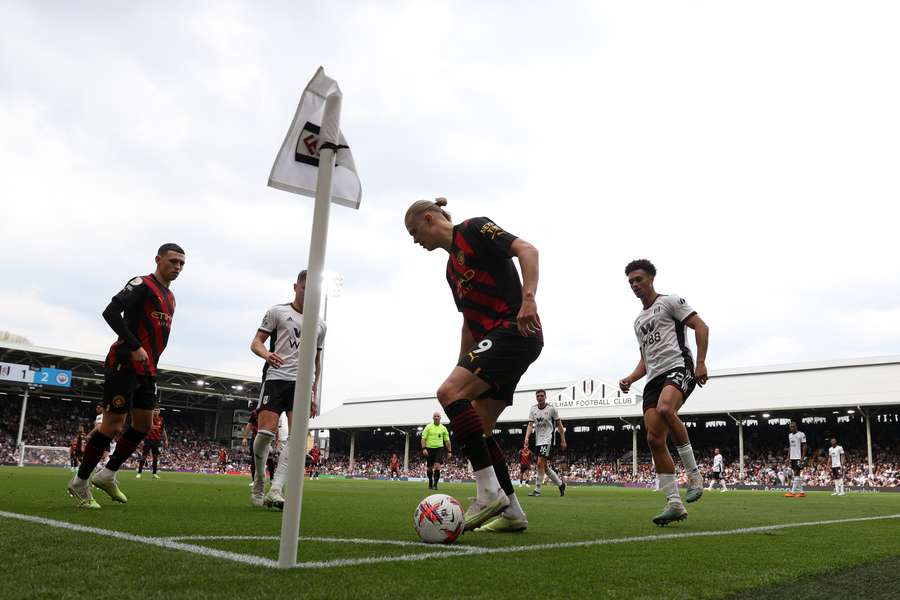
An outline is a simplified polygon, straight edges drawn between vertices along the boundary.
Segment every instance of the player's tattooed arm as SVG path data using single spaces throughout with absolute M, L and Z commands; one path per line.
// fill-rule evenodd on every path
M 262 358 L 273 367 L 277 368 L 283 365 L 284 359 L 277 354 L 266 349 L 265 344 L 270 335 L 268 331 L 258 330 L 251 343 L 251 351 L 258 356 Z
M 533 422 L 529 421 L 526 430 L 526 435 L 525 433 L 523 448 L 529 448 L 529 442 L 533 429 Z
M 625 393 L 629 391 L 631 385 L 646 375 L 646 366 L 642 355 L 638 364 L 632 373 L 620 380 L 619 385 L 621 391 Z
M 523 278 L 522 291 L 522 305 L 517 317 L 517 323 L 520 333 L 524 336 L 536 335 L 541 329 L 541 324 L 537 309 L 535 297 L 539 278 L 539 253 L 535 247 L 521 238 L 515 238 L 510 247 L 510 253 L 518 259 Z
M 695 375 L 698 385 L 703 386 L 708 380 L 708 373 L 705 361 L 708 349 L 709 335 L 709 328 L 701 318 L 695 313 L 684 323 L 695 331 L 695 338 L 697 349 L 697 364 L 695 370 Z

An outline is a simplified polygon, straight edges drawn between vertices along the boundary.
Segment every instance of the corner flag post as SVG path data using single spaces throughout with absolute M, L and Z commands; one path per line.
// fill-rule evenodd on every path
M 317 347 L 317 337 L 325 254 L 331 201 L 332 179 L 335 163 L 335 152 L 339 143 L 339 127 L 341 100 L 340 93 L 326 97 L 323 120 L 320 133 L 319 162 L 313 223 L 310 245 L 305 296 L 304 300 L 299 359 L 293 404 L 293 419 L 288 444 L 288 470 L 285 483 L 286 495 L 282 520 L 278 565 L 281 569 L 294 567 L 297 561 L 299 532 L 301 516 L 304 474 L 314 366 Z

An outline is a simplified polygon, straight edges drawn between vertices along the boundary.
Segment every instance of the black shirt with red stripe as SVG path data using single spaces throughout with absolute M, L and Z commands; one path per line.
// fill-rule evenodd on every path
M 113 297 L 112 303 L 124 313 L 124 320 L 127 331 L 111 346 L 105 362 L 106 368 L 113 369 L 127 364 L 139 375 L 156 376 L 159 358 L 166 346 L 175 309 L 175 299 L 172 292 L 152 274 L 146 276 L 136 277 L 129 281 L 123 289 Z M 150 358 L 146 364 L 131 360 L 130 353 L 142 346 Z
M 254 408 L 250 413 L 248 420 L 251 430 L 251 435 L 256 436 L 258 432 L 258 409 Z
M 524 449 L 519 452 L 520 467 L 521 466 L 523 467 L 531 465 L 532 457 L 532 453 L 529 451 L 526 452 Z
M 522 304 L 522 285 L 510 253 L 511 246 L 517 236 L 505 231 L 485 216 L 466 220 L 454 227 L 446 274 L 455 302 L 476 342 L 480 341 L 491 331 L 497 328 L 515 328 L 517 316 Z
M 145 439 L 149 441 L 160 441 L 162 433 L 164 426 L 162 417 L 158 415 L 153 417 L 151 427 Z

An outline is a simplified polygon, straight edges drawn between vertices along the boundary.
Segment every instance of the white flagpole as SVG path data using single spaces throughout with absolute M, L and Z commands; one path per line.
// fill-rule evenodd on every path
M 283 569 L 295 567 L 297 560 L 305 464 L 313 375 L 317 345 L 318 322 L 321 299 L 322 277 L 327 239 L 332 187 L 332 176 L 335 164 L 335 146 L 340 143 L 339 129 L 341 98 L 340 94 L 333 94 L 326 99 L 319 139 L 319 162 L 313 223 L 308 262 L 298 367 L 293 406 L 293 416 L 288 445 L 288 469 L 285 486 L 285 499 L 280 540 L 278 567 Z

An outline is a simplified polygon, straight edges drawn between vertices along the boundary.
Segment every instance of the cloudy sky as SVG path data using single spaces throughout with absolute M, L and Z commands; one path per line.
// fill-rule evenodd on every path
M 897 222 L 900 187 L 900 80 L 897 76 L 899 6 L 893 2 L 528 2 L 421 2 L 416 2 L 148 3 L 0 2 L 0 250 L 0 329 L 22 334 L 38 345 L 103 354 L 112 340 L 100 311 L 129 278 L 152 271 L 155 248 L 172 240 L 187 249 L 187 268 L 173 287 L 179 306 L 164 363 L 246 374 L 258 373 L 260 363 L 248 345 L 267 306 L 292 299 L 291 280 L 307 260 L 312 202 L 265 186 L 267 177 L 304 85 L 320 64 L 339 82 L 345 95 L 342 128 L 352 147 L 364 188 L 361 210 L 333 207 L 327 265 L 344 277 L 343 293 L 330 302 L 326 362 L 326 409 L 350 397 L 434 390 L 456 361 L 460 320 L 443 276 L 444 252 L 426 253 L 408 238 L 401 219 L 410 201 L 444 195 L 455 220 L 484 215 L 537 246 L 542 256 L 538 306 L 545 329 L 546 349 L 524 378 L 527 382 L 569 381 L 589 375 L 612 381 L 629 372 L 639 357 L 630 324 L 640 307 L 621 273 L 628 260 L 644 256 L 657 263 L 657 290 L 684 295 L 711 327 L 710 369 L 896 353 L 900 342 L 900 257 Z

